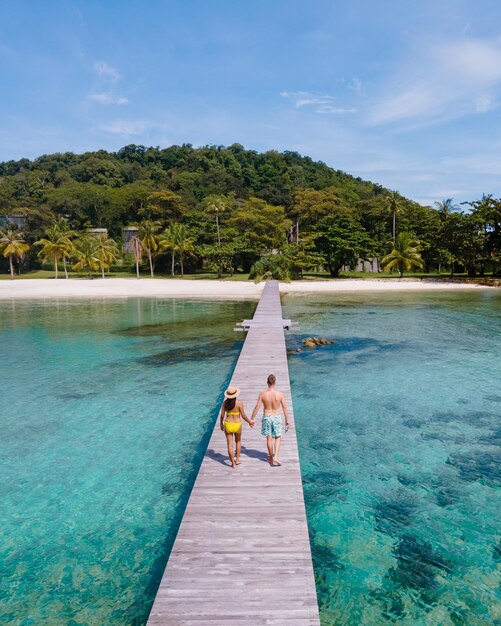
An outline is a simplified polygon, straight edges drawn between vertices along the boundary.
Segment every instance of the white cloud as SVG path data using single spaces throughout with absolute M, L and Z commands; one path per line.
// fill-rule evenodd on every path
M 154 126 L 151 123 L 145 120 L 124 120 L 117 120 L 101 125 L 101 129 L 106 132 L 113 134 L 124 135 L 140 135 L 149 130 Z
M 289 92 L 284 91 L 280 93 L 281 96 L 287 98 L 291 99 L 294 103 L 296 107 L 301 107 L 313 105 L 321 105 L 331 103 L 336 99 L 333 96 L 320 94 L 313 94 L 305 91 Z
M 353 91 L 359 96 L 365 96 L 365 92 L 364 87 L 362 80 L 354 76 L 348 85 L 348 88 Z
M 334 106 L 329 104 L 319 105 L 314 112 L 324 114 L 339 114 L 354 113 L 358 110 L 355 108 L 351 108 L 338 106 Z
M 325 94 L 315 94 L 303 91 L 291 92 L 280 92 L 280 96 L 293 100 L 295 108 L 312 107 L 314 112 L 324 114 L 337 114 L 352 113 L 356 111 L 356 109 L 339 106 L 335 104 L 336 98 L 333 96 Z
M 496 152 L 490 152 L 486 150 L 482 152 L 474 152 L 466 155 L 446 157 L 442 159 L 441 164 L 442 168 L 449 172 L 468 173 L 472 173 L 476 175 L 487 175 L 498 176 L 501 169 L 501 156 Z
M 423 116 L 434 113 L 438 103 L 439 99 L 434 87 L 423 82 L 421 82 L 407 88 L 398 93 L 396 93 L 382 99 L 374 105 L 370 111 L 368 118 L 369 123 L 374 124 L 382 124 Z
M 501 41 L 489 41 L 474 39 L 470 39 L 451 43 L 447 45 L 439 46 L 437 50 L 437 59 L 446 71 L 450 72 L 461 81 L 469 85 L 475 85 L 490 86 L 501 81 Z
M 429 46 L 422 42 L 422 46 L 426 51 L 420 56 L 416 53 L 408 60 L 404 62 L 387 83 L 382 87 L 387 94 L 373 101 L 366 117 L 366 122 L 373 125 L 403 122 L 433 123 L 473 114 L 482 114 L 497 108 L 501 92 L 501 40 L 464 39 Z
M 121 76 L 117 69 L 116 69 L 104 61 L 94 61 L 94 70 L 97 75 L 112 81 L 113 82 L 117 82 L 121 77 Z
M 475 105 L 475 111 L 478 113 L 485 113 L 495 109 L 498 107 L 498 104 L 491 96 L 486 94 L 486 95 L 481 96 L 476 100 Z
M 109 105 L 113 104 L 122 105 L 128 104 L 129 100 L 124 96 L 116 95 L 110 92 L 103 92 L 99 93 L 94 93 L 89 96 L 89 99 L 94 102 L 101 104 Z

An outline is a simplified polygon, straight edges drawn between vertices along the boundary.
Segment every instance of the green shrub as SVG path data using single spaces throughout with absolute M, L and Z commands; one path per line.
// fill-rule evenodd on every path
M 292 278 L 295 278 L 291 262 L 288 258 L 281 254 L 277 254 L 262 258 L 253 265 L 248 278 L 254 280 L 257 282 L 264 280 L 277 280 L 289 282 Z

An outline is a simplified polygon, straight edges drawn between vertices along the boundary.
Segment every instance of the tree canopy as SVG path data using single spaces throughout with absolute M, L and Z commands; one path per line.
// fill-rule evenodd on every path
M 84 231 L 90 227 L 106 228 L 110 237 L 119 240 L 123 227 L 144 223 L 155 224 L 155 233 L 140 236 L 151 274 L 155 266 L 162 272 L 172 263 L 166 247 L 160 245 L 159 234 L 176 225 L 184 225 L 186 238 L 195 252 L 187 250 L 173 255 L 188 273 L 203 266 L 249 270 L 254 263 L 271 252 L 284 254 L 287 246 L 295 244 L 303 248 L 286 253 L 292 266 L 309 267 L 315 258 L 335 276 L 343 265 L 354 265 L 358 258 L 381 257 L 391 252 L 398 233 L 408 233 L 421 242 L 420 252 L 426 269 L 447 267 L 452 272 L 462 269 L 472 274 L 501 270 L 501 200 L 488 196 L 471 201 L 469 208 L 459 207 L 449 198 L 437 202 L 434 207 L 423 206 L 375 183 L 363 180 L 291 151 L 259 153 L 237 144 L 195 148 L 189 144 L 159 148 L 130 144 L 113 153 L 102 150 L 80 154 L 65 152 L 0 163 L 0 216 L 21 215 L 27 219 L 23 229 L 30 250 L 20 257 L 25 264 L 40 263 L 34 243 L 46 238 L 47 229 L 64 218 L 72 230 Z M 62 253 L 46 255 L 47 249 L 39 258 L 57 260 Z

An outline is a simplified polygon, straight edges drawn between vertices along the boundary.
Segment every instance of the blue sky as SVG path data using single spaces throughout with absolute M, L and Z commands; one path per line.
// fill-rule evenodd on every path
M 501 194 L 501 2 L 497 0 L 302 0 L 164 0 L 0 1 L 0 160 L 8 160 L 60 151 L 113 150 L 130 143 L 165 146 L 178 142 L 199 145 L 240 143 L 255 150 L 295 150 L 350 173 L 377 182 L 426 204 L 449 196 L 458 201 L 476 199 L 483 193 Z

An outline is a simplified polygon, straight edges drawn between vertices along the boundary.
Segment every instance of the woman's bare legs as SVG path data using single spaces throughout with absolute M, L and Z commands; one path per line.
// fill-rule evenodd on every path
M 228 453 L 232 468 L 235 469 L 236 467 L 233 450 L 233 434 L 231 433 L 227 433 L 226 431 L 227 445 L 228 449 Z
M 239 431 L 235 433 L 236 454 L 235 463 L 237 465 L 241 464 L 240 457 L 241 449 L 242 427 L 241 427 Z

